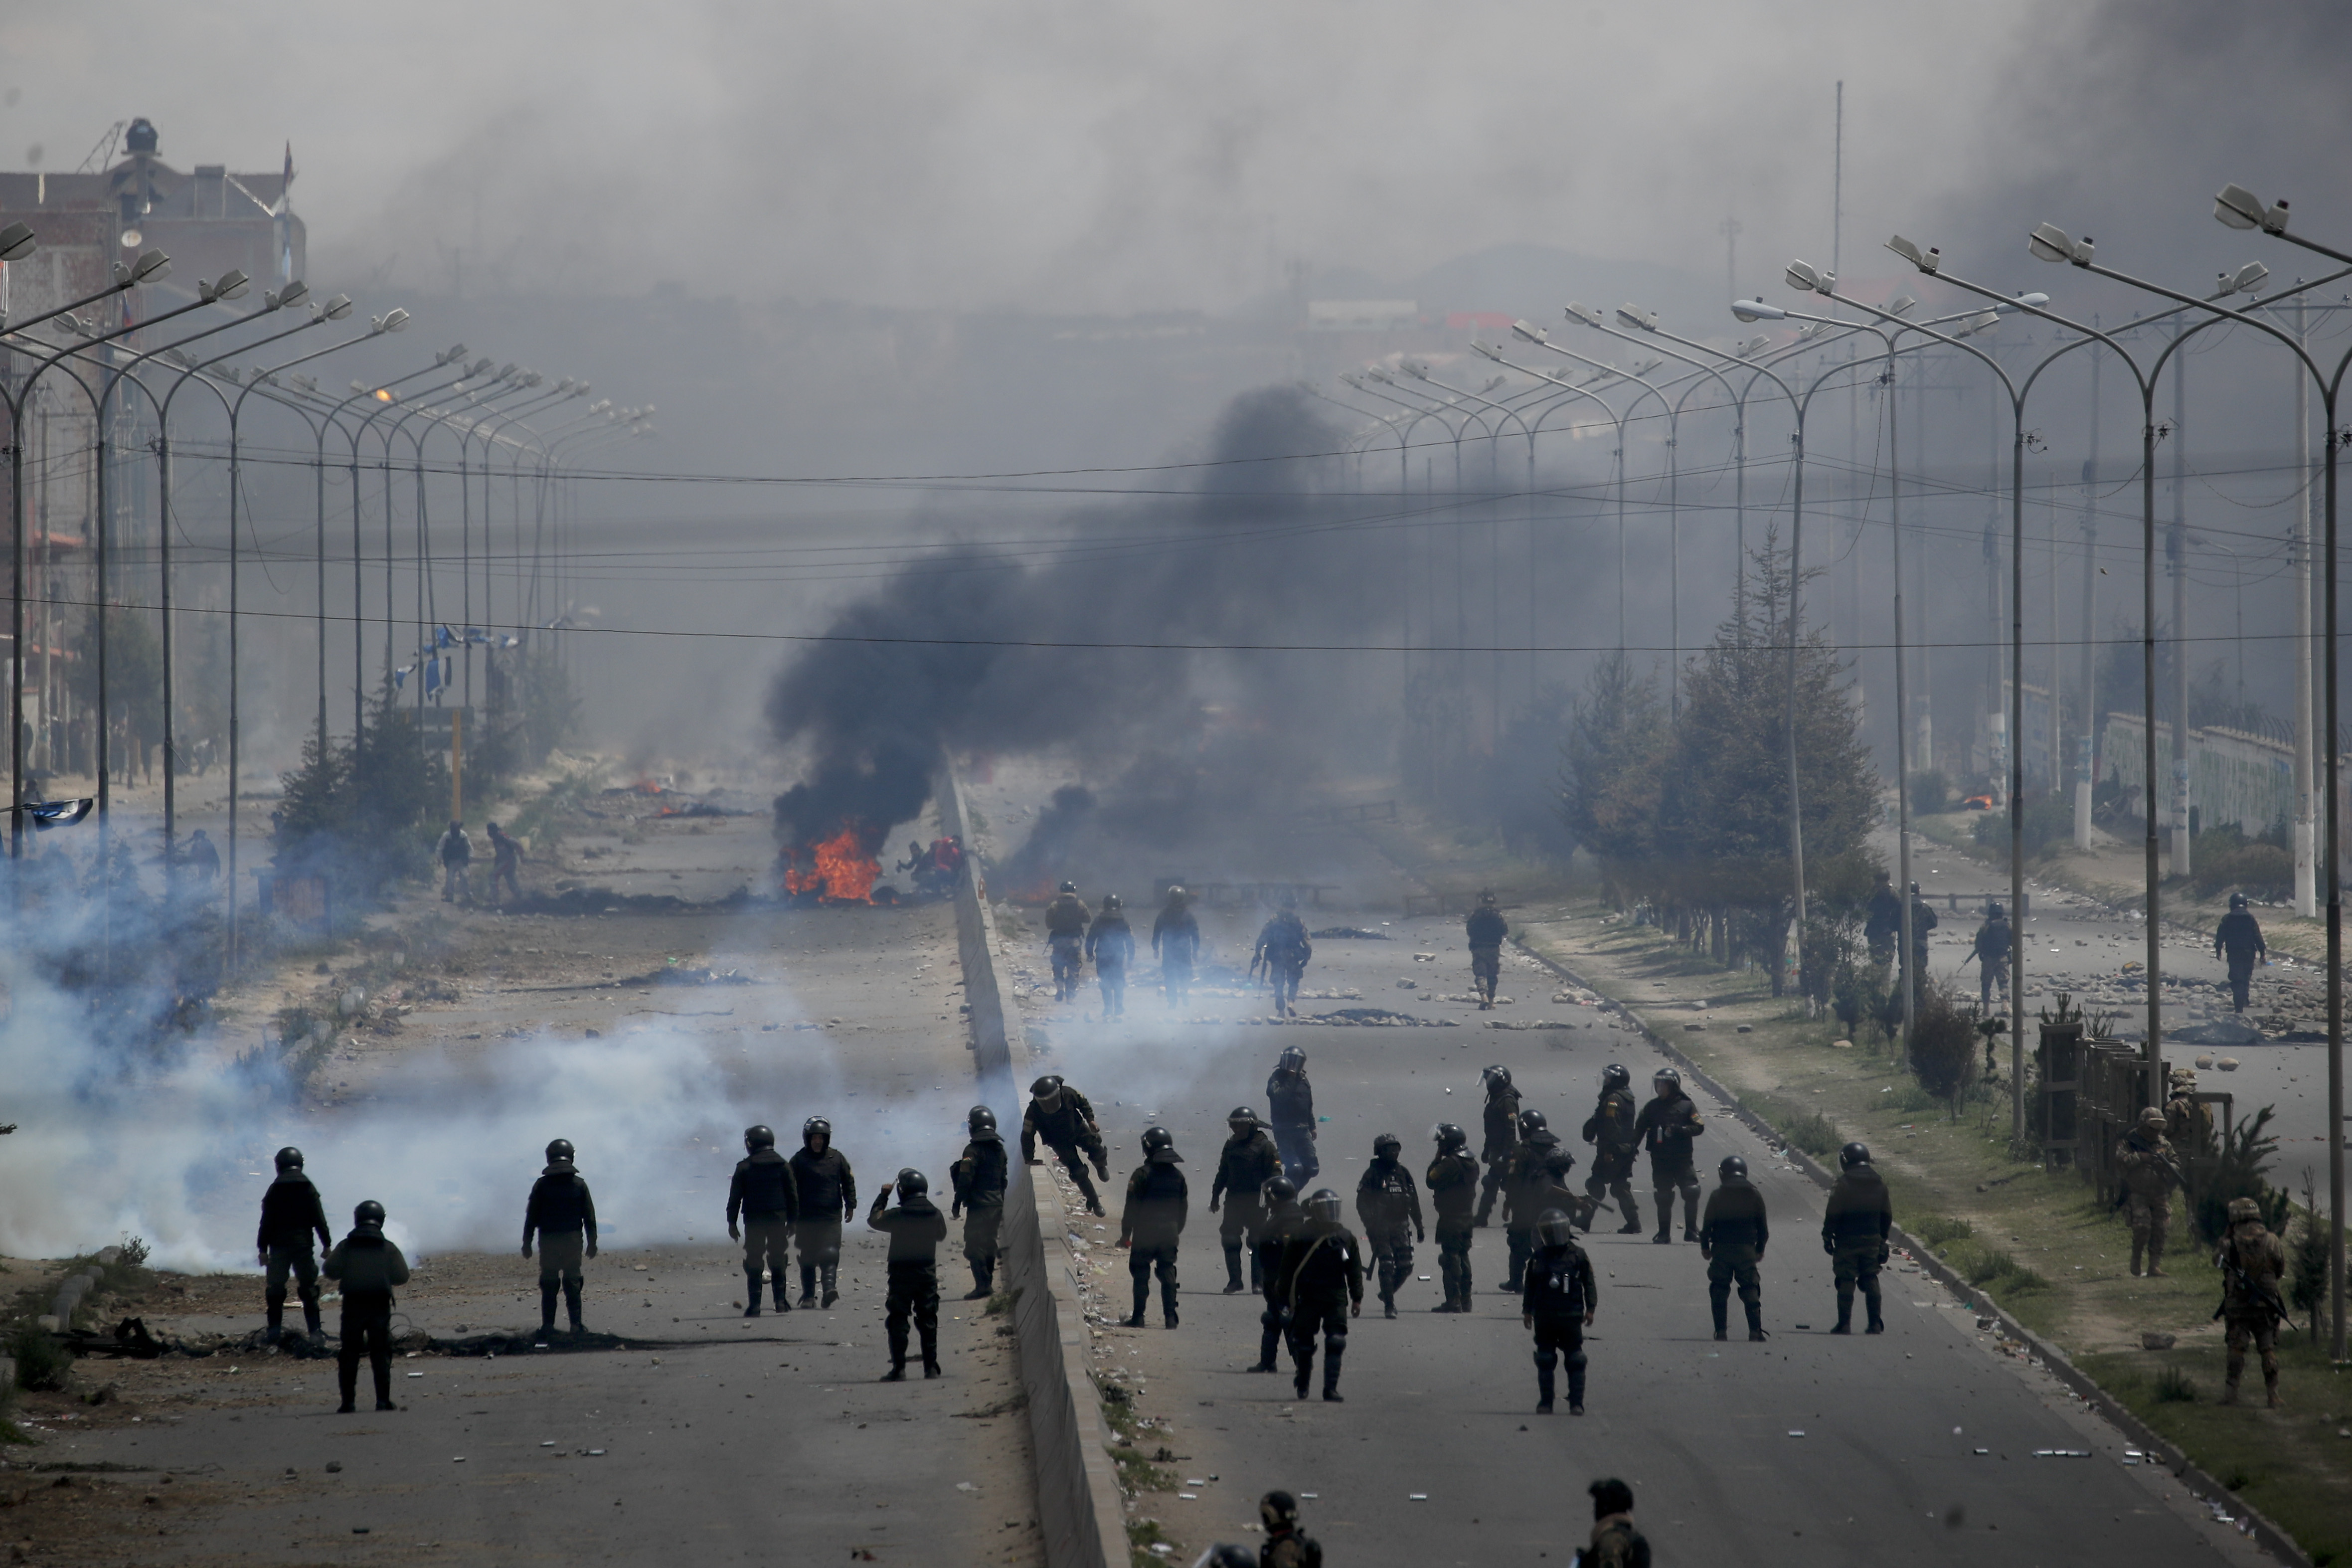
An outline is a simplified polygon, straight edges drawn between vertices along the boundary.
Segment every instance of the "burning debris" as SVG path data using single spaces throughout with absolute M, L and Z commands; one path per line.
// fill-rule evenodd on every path
M 868 904 L 876 901 L 874 889 L 882 869 L 877 856 L 882 831 L 848 818 L 831 834 L 812 843 L 788 843 L 779 855 L 783 893 L 793 901 L 824 905 Z

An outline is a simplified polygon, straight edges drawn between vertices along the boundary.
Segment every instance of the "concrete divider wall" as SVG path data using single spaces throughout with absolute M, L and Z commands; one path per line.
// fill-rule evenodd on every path
M 1129 1558 L 1122 1503 L 1098 1397 L 1085 1363 L 1085 1331 L 1066 1215 L 1058 1190 L 1050 1181 L 1036 1181 L 1018 1155 L 1018 1124 L 1032 1054 L 1001 984 L 999 942 L 977 857 L 969 853 L 955 892 L 959 952 L 976 1073 L 984 1100 L 996 1110 L 1013 1158 L 1001 1241 L 1003 1287 L 1012 1292 L 1016 1358 L 1030 1419 L 1040 1525 L 1048 1568 L 1108 1568 Z M 950 767 L 941 771 L 935 790 L 943 831 L 971 842 L 960 781 Z

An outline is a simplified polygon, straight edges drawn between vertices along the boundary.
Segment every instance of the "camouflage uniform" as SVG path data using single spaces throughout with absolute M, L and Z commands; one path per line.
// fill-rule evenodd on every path
M 1649 1544 L 1625 1515 L 1613 1515 L 1594 1524 L 1591 1546 L 1580 1556 L 1585 1568 L 1649 1568 L 1651 1558 Z
M 2222 1404 L 2236 1403 L 2249 1342 L 2259 1353 L 2270 1407 L 2279 1407 L 2276 1331 L 2280 1318 L 2278 1287 L 2286 1268 L 2282 1243 L 2263 1225 L 2254 1200 L 2241 1197 L 2230 1205 L 2231 1227 L 2216 1252 L 2216 1264 L 2223 1272 L 2224 1298 L 2217 1313 L 2225 1324 L 2226 1384 Z
M 2132 1236 L 2132 1275 L 2142 1274 L 2142 1255 L 2146 1253 L 2146 1274 L 2163 1278 L 2160 1262 L 2166 1244 L 2170 1215 L 2169 1190 L 2178 1178 L 2178 1165 L 2169 1142 L 2164 1137 L 2165 1113 L 2152 1107 L 2142 1112 L 2141 1124 L 2117 1144 L 2116 1151 Z
M 2178 1154 L 2184 1157 L 2211 1152 L 2214 1127 L 2210 1108 L 2193 1098 L 2198 1085 L 2194 1070 L 2182 1068 L 2171 1070 L 2171 1094 L 2166 1105 L 2166 1134 Z

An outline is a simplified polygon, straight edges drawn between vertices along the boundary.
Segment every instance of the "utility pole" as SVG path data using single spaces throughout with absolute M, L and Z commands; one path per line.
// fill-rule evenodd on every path
M 2175 879 L 2188 877 L 2191 872 L 2190 815 L 2191 797 L 2188 715 L 2189 655 L 2185 622 L 2185 442 L 2184 438 L 2186 354 L 2177 351 L 2173 356 L 2174 409 L 2171 430 L 2173 515 L 2167 544 L 2171 577 L 2173 668 L 2171 874 Z M 2176 325 L 2176 342 L 2183 328 Z
M 2292 717 L 2295 734 L 2294 852 L 2294 906 L 2297 915 L 2310 919 L 2317 913 L 2315 804 L 2313 609 L 2312 599 L 2312 547 L 2314 486 L 2310 445 L 2309 378 L 2300 366 L 2294 366 L 2296 404 L 2296 481 L 2301 492 L 2295 513 L 2294 553 L 2295 593 L 2294 705 Z M 2308 350 L 2305 300 L 2298 290 L 2295 304 L 2296 339 Z
M 2083 467 L 2083 594 L 2080 629 L 2082 669 L 2081 687 L 2085 705 L 2084 730 L 2079 741 L 2074 805 L 2074 843 L 2078 850 L 2087 851 L 2091 848 L 2092 808 L 2096 779 L 2096 739 L 2101 725 L 2097 687 L 2096 560 L 2100 394 L 2102 357 L 2099 348 L 2090 350 L 2091 377 L 2088 453 Z M 2094 315 L 2094 330 L 2099 326 L 2099 318 Z

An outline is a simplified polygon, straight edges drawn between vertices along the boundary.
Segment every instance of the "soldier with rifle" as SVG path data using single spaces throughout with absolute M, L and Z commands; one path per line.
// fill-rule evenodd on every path
M 2160 1262 L 2167 1240 L 2170 1213 L 2170 1189 L 2183 1184 L 2180 1171 L 2166 1135 L 2166 1116 L 2162 1110 L 2151 1106 L 2143 1110 L 2137 1126 L 2116 1145 L 2116 1155 L 2120 1173 L 2119 1188 L 2114 1207 L 2127 1207 L 2132 1237 L 2131 1273 L 2140 1277 L 2144 1251 L 2147 1277 L 2165 1278 Z
M 2288 1319 L 2276 1289 L 2286 1262 L 2281 1243 L 2263 1223 L 2260 1205 L 2252 1197 L 2233 1198 L 2228 1205 L 2229 1228 L 2216 1252 L 2215 1262 L 2223 1274 L 2224 1298 L 2213 1315 L 2224 1322 L 2226 1355 L 2224 1405 L 2236 1405 L 2249 1342 L 2260 1354 L 2269 1408 L 2281 1408 L 2275 1338 L 2278 1323 Z

